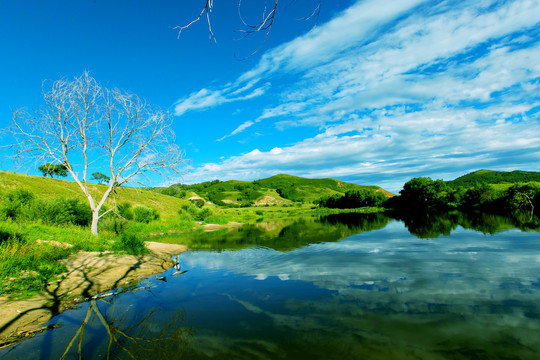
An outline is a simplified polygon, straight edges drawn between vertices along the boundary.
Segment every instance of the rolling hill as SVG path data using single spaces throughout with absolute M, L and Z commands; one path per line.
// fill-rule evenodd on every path
M 231 180 L 223 182 L 218 180 L 191 185 L 182 185 L 178 184 L 165 188 L 154 189 L 162 193 L 183 198 L 198 196 L 217 205 L 229 205 L 233 206 L 244 205 L 282 205 L 297 202 L 310 203 L 323 197 L 338 194 L 343 194 L 347 191 L 365 189 L 382 192 L 389 196 L 395 195 L 377 186 L 366 186 L 343 182 L 333 179 L 311 179 L 283 174 L 279 174 L 268 178 L 256 180 L 251 182 L 245 181 Z
M 486 170 L 478 170 L 462 176 L 446 183 L 452 188 L 463 187 L 467 188 L 473 186 L 478 183 L 485 183 L 494 185 L 497 184 L 510 184 L 522 182 L 540 182 L 540 172 L 519 171 L 519 170 L 509 172 Z

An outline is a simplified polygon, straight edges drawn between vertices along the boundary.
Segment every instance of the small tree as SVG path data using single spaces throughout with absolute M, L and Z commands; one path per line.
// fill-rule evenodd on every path
M 52 177 L 54 173 L 54 169 L 53 167 L 54 165 L 49 163 L 45 163 L 45 164 L 38 166 L 38 170 L 42 172 L 42 173 L 45 178 L 48 174 L 52 179 Z
M 116 89 L 103 88 L 86 72 L 70 81 L 62 80 L 54 81 L 48 90 L 44 88 L 43 95 L 46 106 L 31 114 L 21 110 L 14 111 L 12 126 L 7 130 L 16 138 L 13 146 L 16 159 L 25 161 L 29 158 L 39 162 L 51 159 L 65 167 L 87 199 L 92 213 L 91 232 L 97 236 L 99 219 L 113 209 L 100 213 L 105 201 L 116 188 L 127 183 L 136 183 L 144 185 L 144 175 L 150 172 L 158 172 L 164 175 L 169 172 L 178 173 L 184 164 L 183 153 L 174 142 L 175 136 L 170 126 L 172 121 L 169 113 L 151 107 L 135 95 Z M 95 162 L 108 165 L 110 182 L 105 191 L 98 195 L 90 192 L 88 184 L 88 169 Z
M 55 166 L 54 164 L 54 175 L 58 176 L 57 177 L 57 178 L 62 177 L 67 177 L 67 169 L 64 165 L 60 164 L 56 164 Z
M 39 165 L 38 170 L 42 172 L 42 173 L 45 178 L 48 174 L 52 179 L 53 175 L 54 175 L 58 177 L 66 177 L 67 175 L 67 169 L 64 165 L 60 164 L 56 164 L 46 163 L 40 166 Z
M 104 183 L 106 184 L 110 182 L 110 177 L 109 177 L 106 175 L 99 172 L 96 172 L 92 173 L 92 179 L 96 181 L 100 184 Z

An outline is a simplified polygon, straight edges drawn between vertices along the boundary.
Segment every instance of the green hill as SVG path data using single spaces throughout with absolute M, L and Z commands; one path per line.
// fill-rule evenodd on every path
M 473 186 L 478 183 L 485 183 L 494 185 L 497 184 L 507 184 L 531 182 L 540 182 L 540 172 L 534 172 L 520 171 L 518 170 L 509 172 L 486 170 L 478 170 L 452 180 L 447 182 L 448 185 L 453 188 L 462 187 L 468 188 Z
M 333 179 L 311 179 L 282 174 L 250 182 L 246 181 L 231 180 L 222 182 L 217 180 L 190 185 L 174 185 L 167 188 L 154 189 L 162 193 L 183 198 L 198 196 L 219 205 L 237 206 L 242 205 L 282 205 L 297 202 L 310 203 L 323 197 L 338 194 L 343 194 L 350 190 L 369 189 L 382 192 L 390 196 L 394 195 L 377 186 L 365 186 L 343 182 Z
M 55 179 L 4 171 L 0 171 L 0 205 L 3 201 L 6 193 L 13 189 L 25 189 L 29 190 L 39 198 L 45 199 L 57 197 L 72 198 L 76 198 L 85 202 L 87 201 L 79 187 L 74 181 Z M 111 208 L 114 201 L 121 202 L 127 201 L 134 205 L 143 205 L 152 207 L 158 210 L 162 215 L 169 216 L 176 216 L 179 208 L 184 204 L 188 204 L 188 202 L 171 196 L 168 196 L 144 189 L 130 188 L 117 188 L 117 196 L 110 196 L 106 203 Z M 106 188 L 106 185 L 90 184 L 90 191 L 94 194 L 103 194 Z

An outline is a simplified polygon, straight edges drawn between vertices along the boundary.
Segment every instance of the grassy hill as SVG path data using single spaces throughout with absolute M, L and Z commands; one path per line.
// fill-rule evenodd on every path
M 3 171 L 0 171 L 0 204 L 4 201 L 6 193 L 14 189 L 26 189 L 32 192 L 39 198 L 45 199 L 58 197 L 71 198 L 76 198 L 85 202 L 87 201 L 79 187 L 74 181 L 48 178 Z M 114 201 L 119 202 L 127 201 L 134 205 L 143 205 L 153 207 L 159 211 L 161 215 L 168 216 L 177 216 L 178 210 L 183 204 L 190 204 L 186 201 L 175 197 L 165 195 L 144 189 L 128 188 L 118 188 L 116 196 L 111 196 L 107 201 L 106 205 L 112 207 Z M 90 191 L 95 195 L 103 194 L 106 189 L 106 185 L 90 184 Z
M 540 172 L 514 171 L 509 172 L 486 170 L 479 170 L 462 176 L 446 183 L 452 188 L 463 187 L 467 188 L 473 186 L 478 183 L 485 183 L 494 185 L 507 184 L 531 182 L 540 182 Z
M 288 175 L 280 174 L 271 177 L 250 182 L 246 181 L 231 180 L 223 182 L 217 180 L 191 185 L 174 185 L 167 188 L 155 189 L 161 193 L 186 198 L 191 197 L 195 194 L 218 205 L 253 205 L 257 206 L 266 205 L 283 205 L 295 202 L 311 203 L 323 197 L 338 194 L 343 195 L 346 191 L 365 189 L 383 192 L 388 195 L 394 195 L 376 186 L 365 186 L 343 182 L 333 179 L 310 179 Z

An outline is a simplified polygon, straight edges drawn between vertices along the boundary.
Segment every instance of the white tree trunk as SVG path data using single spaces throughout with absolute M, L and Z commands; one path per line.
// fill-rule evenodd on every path
M 91 232 L 91 234 L 97 236 L 98 234 L 98 229 L 99 213 L 99 209 L 94 209 L 92 212 Z

